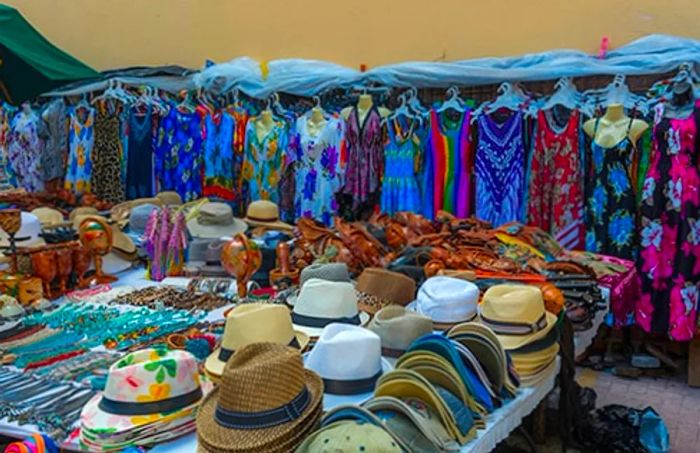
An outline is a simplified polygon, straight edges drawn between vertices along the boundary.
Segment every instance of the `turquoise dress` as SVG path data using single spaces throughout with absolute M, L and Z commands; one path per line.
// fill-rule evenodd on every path
M 389 123 L 388 132 L 388 141 L 385 148 L 385 169 L 382 181 L 381 210 L 389 215 L 400 211 L 420 212 L 421 208 L 421 196 L 416 171 L 420 158 L 420 148 L 414 128 L 414 124 L 408 125 L 402 125 L 398 118 Z

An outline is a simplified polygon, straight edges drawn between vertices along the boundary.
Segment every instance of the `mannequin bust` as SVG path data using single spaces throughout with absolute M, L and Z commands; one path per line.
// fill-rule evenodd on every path
M 311 109 L 311 113 L 307 121 L 307 127 L 309 134 L 313 137 L 317 137 L 321 132 L 327 123 L 327 121 L 324 110 L 319 107 L 315 107 Z
M 367 116 L 371 110 L 373 106 L 373 100 L 371 95 L 367 94 L 362 94 L 359 98 L 357 106 L 358 111 L 359 123 L 363 125 Z M 340 112 L 342 116 L 346 121 L 349 118 L 353 108 L 351 107 L 347 107 Z M 383 107 L 379 107 L 378 110 L 382 118 L 386 118 L 391 112 L 387 109 Z
M 267 109 L 262 112 L 259 118 L 255 121 L 256 135 L 259 141 L 261 141 L 271 132 L 275 125 L 275 121 L 271 110 Z
M 605 114 L 600 119 L 592 118 L 584 123 L 583 128 L 587 135 L 593 139 L 595 143 L 604 148 L 609 148 L 613 147 L 625 139 L 626 132 L 632 144 L 635 144 L 644 131 L 649 127 L 645 121 L 637 119 L 633 119 L 630 126 L 630 117 L 625 115 L 624 108 L 621 104 L 612 104 L 607 107 Z M 596 132 L 596 122 L 599 122 L 598 125 Z
M 672 95 L 670 101 L 664 106 L 663 115 L 668 118 L 679 119 L 686 118 L 691 115 L 695 107 L 695 99 L 693 87 L 688 81 L 678 81 L 672 87 Z

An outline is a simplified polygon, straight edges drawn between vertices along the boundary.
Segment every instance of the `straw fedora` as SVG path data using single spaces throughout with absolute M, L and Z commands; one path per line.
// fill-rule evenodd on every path
M 477 314 L 477 305 L 479 294 L 477 286 L 470 282 L 456 278 L 441 276 L 428 278 L 421 286 L 415 301 L 408 305 L 408 308 L 433 320 L 435 330 L 445 330 L 457 324 L 474 320 Z
M 279 305 L 252 303 L 237 305 L 228 313 L 220 348 L 216 349 L 207 359 L 205 363 L 205 368 L 208 374 L 218 378 L 223 372 L 226 363 L 235 351 L 251 343 L 260 342 L 269 342 L 292 346 L 302 351 L 308 345 L 309 339 L 307 335 L 293 330 L 289 312 L 286 307 Z
M 363 423 L 353 420 L 341 420 L 325 426 L 308 437 L 295 453 L 322 453 L 360 451 L 383 453 L 402 453 L 402 449 L 392 436 L 381 427 L 368 423 Z
M 145 349 L 130 354 L 119 360 L 110 367 L 104 392 L 95 396 L 86 404 L 81 413 L 81 427 L 87 432 L 116 434 L 147 426 L 156 427 L 160 423 L 167 423 L 177 418 L 190 416 L 193 421 L 194 412 L 203 396 L 211 390 L 213 386 L 208 380 L 201 378 L 195 357 L 187 351 L 158 349 Z
M 199 208 L 196 218 L 191 219 L 187 223 L 188 230 L 193 237 L 206 238 L 216 238 L 234 236 L 235 234 L 245 232 L 247 228 L 246 223 L 239 219 L 234 218 L 232 210 L 230 206 L 224 203 L 216 202 L 211 202 L 205 204 Z
M 340 323 L 358 325 L 366 325 L 370 318 L 369 313 L 358 311 L 357 296 L 354 287 L 351 283 L 343 282 L 335 282 L 317 279 L 308 280 L 300 291 L 293 308 L 292 319 L 295 328 L 313 337 L 319 336 L 326 325 L 333 323 Z
M 489 327 L 494 331 L 505 350 L 517 349 L 545 337 L 556 324 L 557 317 L 545 310 L 541 289 L 533 286 L 505 284 L 492 286 L 485 293 L 481 304 L 479 308 L 480 322 Z
M 381 342 L 378 336 L 372 332 L 361 327 L 345 324 L 330 324 L 324 328 L 321 335 L 311 351 L 303 356 L 306 368 L 315 371 L 324 381 L 324 409 L 331 408 L 341 404 L 360 403 L 371 397 L 377 380 L 382 374 L 392 369 L 391 365 L 381 357 Z
M 244 219 L 247 224 L 254 227 L 264 227 L 269 229 L 287 231 L 294 230 L 293 226 L 279 220 L 279 209 L 278 205 L 270 201 L 264 200 L 258 200 L 250 203 L 247 209 L 245 218 Z
M 400 357 L 408 348 L 413 341 L 423 336 L 433 332 L 432 320 L 422 315 L 406 310 L 404 307 L 396 305 L 389 305 L 378 311 L 368 325 L 368 329 L 377 334 L 381 338 L 382 355 L 394 359 Z
M 202 401 L 196 419 L 199 451 L 207 453 L 256 451 L 261 453 L 277 451 L 294 451 L 320 419 L 322 408 L 323 382 L 317 374 L 303 368 L 302 360 L 298 351 L 287 346 L 271 343 L 252 343 L 237 351 L 227 363 L 221 379 L 221 384 Z
M 309 280 L 314 278 L 323 280 L 339 282 L 351 282 L 350 274 L 346 263 L 314 263 L 302 269 L 300 275 L 300 288 Z
M 365 268 L 358 278 L 356 288 L 359 294 L 359 303 L 362 308 L 372 314 L 373 314 L 383 307 L 391 304 L 395 304 L 405 306 L 415 299 L 416 291 L 416 286 L 415 281 L 406 275 L 381 268 Z
M 65 220 L 63 214 L 59 211 L 55 209 L 47 207 L 40 207 L 31 211 L 32 214 L 36 216 L 39 220 L 43 228 L 49 228 L 59 226 L 64 226 L 68 224 Z
M 173 191 L 163 191 L 158 193 L 155 197 L 161 201 L 164 206 L 180 206 L 184 203 L 181 197 L 177 192 Z

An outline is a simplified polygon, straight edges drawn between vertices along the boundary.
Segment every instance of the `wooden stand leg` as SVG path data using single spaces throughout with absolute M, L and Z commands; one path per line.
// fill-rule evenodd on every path
M 700 387 L 700 338 L 696 338 L 691 341 L 689 345 L 688 376 L 688 385 L 695 387 Z

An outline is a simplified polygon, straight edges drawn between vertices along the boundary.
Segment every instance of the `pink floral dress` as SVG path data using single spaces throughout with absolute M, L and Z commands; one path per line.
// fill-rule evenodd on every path
M 641 251 L 639 263 L 642 286 L 642 295 L 636 314 L 636 321 L 645 331 L 667 334 L 674 340 L 683 341 L 692 339 L 695 333 L 698 299 L 700 292 L 700 179 L 697 160 L 698 146 L 697 137 L 699 116 L 697 111 L 686 119 L 663 118 L 655 125 L 651 160 L 644 183 L 640 209 L 641 221 Z

